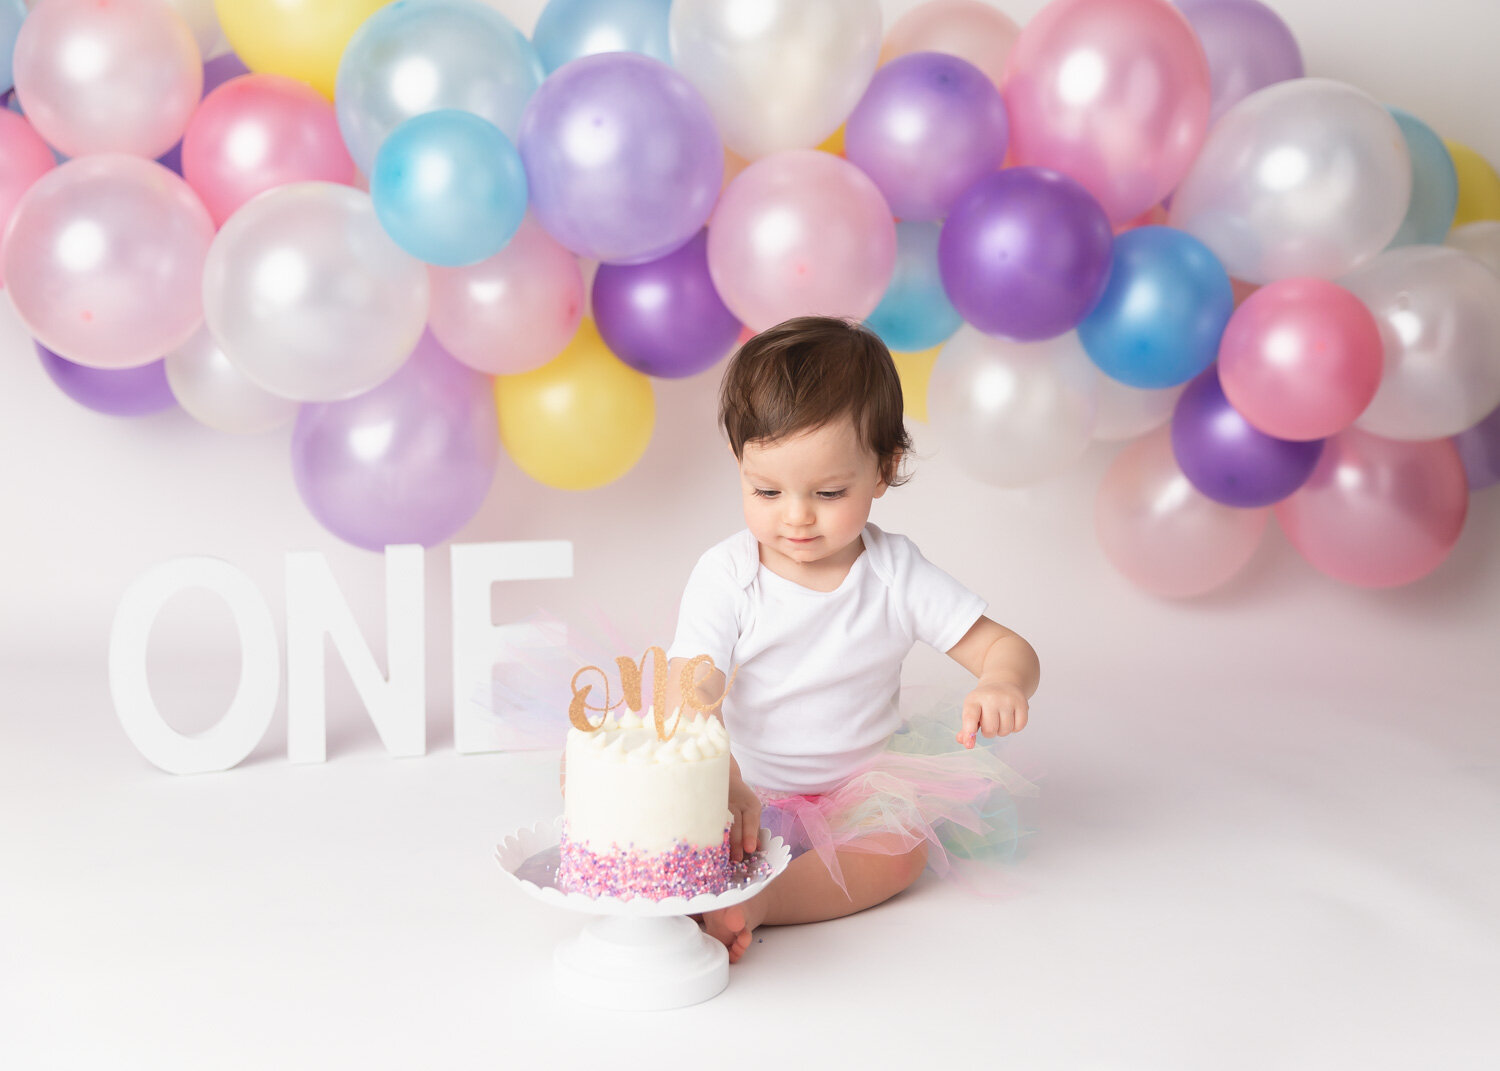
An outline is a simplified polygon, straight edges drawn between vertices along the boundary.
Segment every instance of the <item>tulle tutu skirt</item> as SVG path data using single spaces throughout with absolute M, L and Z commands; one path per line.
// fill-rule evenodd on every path
M 1013 855 L 1023 832 L 1017 798 L 1036 795 L 1036 786 L 999 758 L 997 741 L 979 737 L 974 749 L 965 749 L 953 739 L 960 725 L 959 708 L 956 704 L 910 716 L 902 730 L 893 735 L 885 752 L 831 791 L 819 794 L 787 794 L 756 788 L 763 806 L 761 825 L 791 846 L 793 858 L 812 850 L 818 854 L 836 882 L 847 892 L 837 855 L 840 851 L 905 854 L 924 842 L 928 843 L 927 869 L 956 880 L 979 895 L 1001 895 L 1004 889 L 1003 863 Z

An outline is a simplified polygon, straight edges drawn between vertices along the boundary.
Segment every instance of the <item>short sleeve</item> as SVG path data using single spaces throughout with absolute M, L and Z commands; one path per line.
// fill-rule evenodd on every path
M 915 638 L 945 653 L 959 642 L 987 608 L 987 602 L 945 571 L 928 561 L 910 540 L 901 535 L 885 534 L 892 567 L 892 585 L 907 613 Z
M 739 636 L 739 605 L 744 596 L 744 587 L 738 578 L 732 556 L 721 544 L 705 553 L 692 571 L 681 598 L 676 632 L 668 654 L 669 658 L 691 658 L 705 654 L 713 658 L 715 667 L 726 674 L 730 672 L 735 645 Z

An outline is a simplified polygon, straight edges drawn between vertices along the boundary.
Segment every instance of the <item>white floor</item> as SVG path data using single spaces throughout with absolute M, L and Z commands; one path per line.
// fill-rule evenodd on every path
M 911 1067 L 928 1054 L 1012 1068 L 1494 1068 L 1500 1045 L 1500 737 L 1495 670 L 1470 660 L 1442 676 L 1405 682 L 1393 652 L 1373 652 L 1358 675 L 1313 681 L 1251 663 L 1153 680 L 1055 663 L 1034 729 L 1016 741 L 1014 757 L 1044 774 L 1045 794 L 1026 810 L 1035 834 L 1011 869 L 1010 895 L 988 904 L 929 878 L 887 906 L 831 924 L 763 931 L 721 996 L 696 1007 L 635 1017 L 566 1005 L 551 991 L 550 954 L 585 921 L 526 897 L 491 862 L 492 845 L 504 834 L 558 811 L 555 753 L 456 756 L 435 714 L 428 757 L 393 761 L 351 713 L 321 766 L 289 766 L 275 730 L 248 763 L 224 774 L 172 778 L 145 763 L 117 728 L 101 673 L 66 664 L 8 665 L 5 746 L 0 749 L 0 1064 L 9 1067 L 356 1067 L 635 1066 L 656 1052 L 667 1066 L 759 1067 L 778 1049 L 802 1055 L 792 1066 Z

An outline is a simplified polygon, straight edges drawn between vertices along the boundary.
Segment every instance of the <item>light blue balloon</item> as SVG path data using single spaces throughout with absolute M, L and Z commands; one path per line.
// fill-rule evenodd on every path
M 335 110 L 345 144 L 358 169 L 368 176 L 381 143 L 401 123 L 419 114 L 444 109 L 463 109 L 489 121 L 515 142 L 525 106 L 545 75 L 539 57 L 527 38 L 499 11 L 475 0 L 397 0 L 373 13 L 353 34 L 342 55 L 336 81 Z
M 1145 226 L 1124 232 L 1115 238 L 1109 280 L 1096 306 L 1078 325 L 1078 336 L 1090 358 L 1111 378 L 1136 388 L 1164 388 L 1188 381 L 1214 363 L 1222 334 L 1235 306 L 1231 282 L 1223 266 L 1203 243 L 1185 232 L 1166 226 Z
M 370 191 L 377 217 L 390 237 L 413 257 L 431 264 L 453 267 L 477 263 L 501 250 L 520 226 L 527 208 L 527 182 L 520 155 L 509 139 L 489 122 L 465 111 L 447 109 L 416 116 L 397 127 L 380 147 L 371 176 Z
M 946 295 L 939 272 L 938 245 L 942 227 L 941 222 L 903 221 L 896 224 L 897 244 L 896 262 L 892 279 L 880 302 L 865 321 L 867 325 L 894 351 L 919 351 L 935 346 L 949 338 L 962 325 L 962 318 Z
M 575 58 L 604 52 L 627 51 L 642 53 L 671 65 L 668 28 L 671 0 L 549 0 L 540 14 L 532 35 L 532 41 L 548 74 Z
M 13 64 L 13 54 L 16 41 L 21 25 L 27 14 L 27 9 L 23 0 L 0 0 L 0 93 L 12 88 L 14 83 Z
M 1419 119 L 1401 109 L 1389 105 L 1388 110 L 1396 120 L 1408 147 L 1412 168 L 1412 192 L 1406 216 L 1388 248 L 1420 244 L 1443 244 L 1451 228 L 1458 202 L 1458 178 L 1451 155 L 1441 138 Z

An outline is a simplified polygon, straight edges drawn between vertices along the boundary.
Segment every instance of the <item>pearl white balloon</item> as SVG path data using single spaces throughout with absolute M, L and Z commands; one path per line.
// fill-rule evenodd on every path
M 1445 244 L 1469 254 L 1495 272 L 1500 275 L 1500 220 L 1479 220 L 1453 229 L 1448 236 Z
M 1392 249 L 1338 281 L 1370 308 L 1381 331 L 1385 366 L 1377 393 L 1355 424 L 1374 435 L 1397 440 L 1426 440 L 1452 436 L 1475 425 L 1500 403 L 1500 277 L 1470 255 L 1445 246 L 1409 246 Z
M 881 11 L 876 0 L 674 0 L 668 18 L 673 64 L 696 87 L 708 103 L 727 146 L 738 155 L 751 160 L 775 151 L 815 147 L 836 131 L 858 102 L 876 68 L 881 42 Z
M 213 0 L 166 0 L 169 6 L 173 8 L 180 14 L 192 33 L 198 45 L 202 58 L 206 60 L 213 56 L 221 41 L 221 29 Z
M 1073 331 L 1041 342 L 1022 343 L 987 335 L 966 324 L 944 345 L 935 362 L 928 388 L 928 417 L 944 454 L 953 458 L 967 473 L 984 482 L 1006 487 L 1028 486 L 1062 471 L 1081 456 L 1089 445 L 1097 413 L 1096 370 Z
M 1136 438 L 1164 424 L 1170 419 L 1176 403 L 1186 384 L 1160 389 L 1142 389 L 1125 384 L 1096 369 L 1096 383 L 1098 410 L 1092 436 L 1095 441 L 1122 441 Z
M 360 394 L 379 384 L 399 368 L 421 337 L 429 307 L 429 283 L 425 266 L 401 250 L 382 230 L 368 194 L 342 185 L 308 181 L 272 189 L 251 200 L 227 220 L 211 245 L 204 269 L 204 313 L 208 327 L 229 358 L 251 380 L 272 393 L 299 401 L 334 401 Z
M 299 403 L 270 393 L 258 386 L 232 363 L 206 328 L 200 329 L 189 341 L 165 357 L 165 372 L 171 391 L 181 407 L 195 420 L 215 430 L 236 434 L 259 434 L 290 424 L 299 410 Z
M 1410 156 L 1398 123 L 1384 106 L 1356 88 L 1328 79 L 1304 78 L 1281 82 L 1252 93 L 1231 108 L 1212 126 L 1200 154 L 1172 197 L 1170 223 L 1205 242 L 1232 277 L 1256 284 L 1302 275 L 1333 279 L 1380 253 L 1398 232 L 1410 202 L 1412 179 Z

